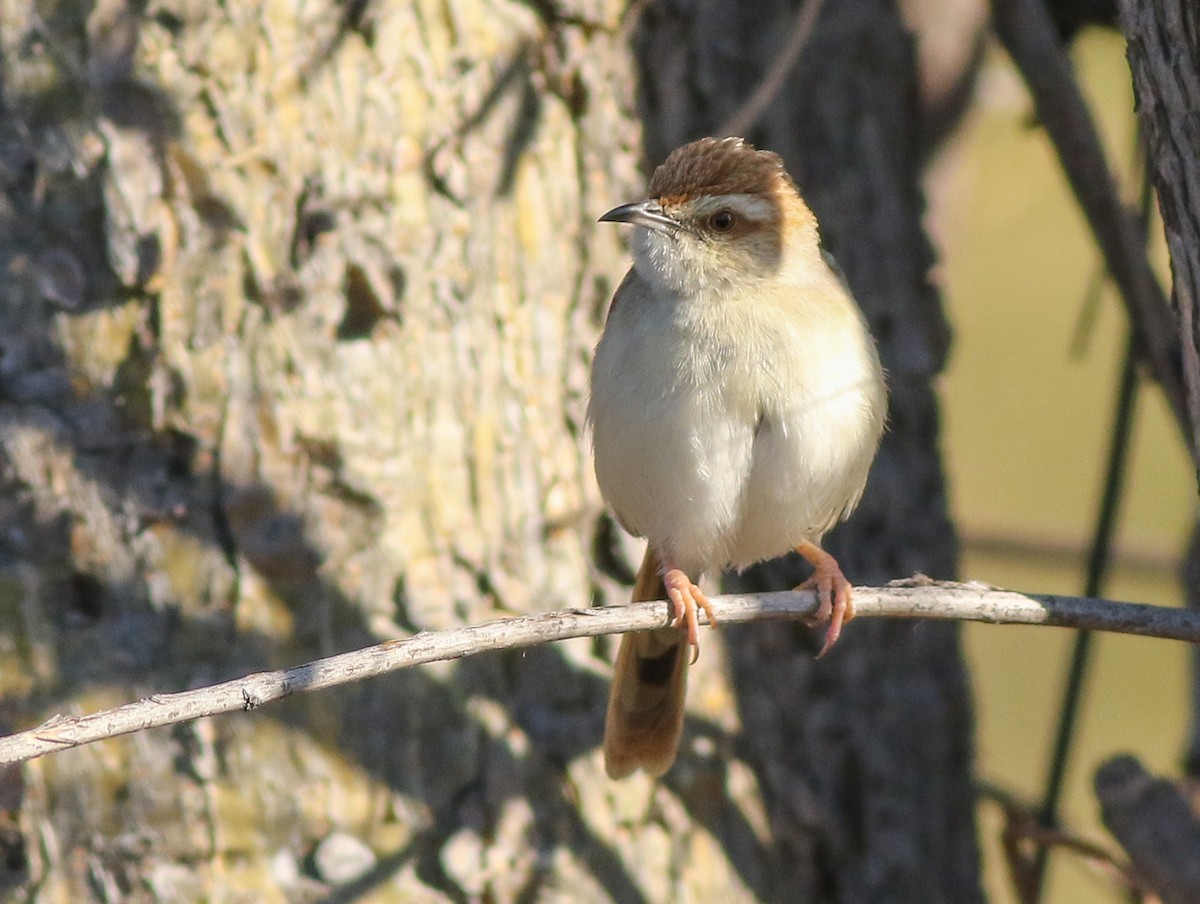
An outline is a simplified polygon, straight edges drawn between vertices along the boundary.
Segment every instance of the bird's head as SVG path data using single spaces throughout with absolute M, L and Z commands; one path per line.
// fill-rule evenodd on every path
M 635 226 L 633 245 L 635 268 L 645 278 L 673 292 L 689 296 L 711 291 L 720 291 L 758 279 L 776 278 L 796 248 L 819 256 L 815 219 L 800 197 L 778 154 L 757 150 L 739 138 L 704 138 L 675 149 L 655 171 L 649 183 L 648 199 L 614 208 L 600 217 L 600 221 L 629 223 Z

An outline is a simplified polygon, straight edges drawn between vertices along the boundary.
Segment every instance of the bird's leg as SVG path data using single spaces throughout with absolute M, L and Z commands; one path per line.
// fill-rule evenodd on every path
M 824 656 L 833 646 L 839 637 L 844 623 L 850 621 L 854 616 L 851 586 L 834 557 L 812 542 L 804 541 L 795 548 L 815 569 L 813 575 L 799 586 L 797 590 L 815 590 L 818 597 L 818 609 L 814 617 L 814 622 L 829 621 L 823 645 L 818 657 Z
M 715 626 L 716 620 L 710 603 L 701 589 L 680 569 L 674 566 L 668 561 L 664 561 L 663 581 L 674 612 L 674 624 L 686 630 L 687 642 L 693 649 L 691 662 L 695 662 L 699 655 L 698 609 L 704 609 L 710 625 Z

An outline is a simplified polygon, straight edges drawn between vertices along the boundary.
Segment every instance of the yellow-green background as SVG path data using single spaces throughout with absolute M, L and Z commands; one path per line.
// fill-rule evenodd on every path
M 952 358 L 944 379 L 945 451 L 953 509 L 963 537 L 963 577 L 1034 591 L 1076 593 L 1082 590 L 1084 552 L 1095 517 L 1124 339 L 1124 315 L 1111 288 L 1105 288 L 1084 352 L 1072 352 L 1073 339 L 1100 260 L 1043 131 L 1032 126 L 1030 100 L 1006 57 L 996 51 L 986 65 L 976 109 L 934 171 L 930 224 L 942 251 L 937 274 L 955 333 Z M 1090 780 L 1098 763 L 1117 752 L 1132 751 L 1159 774 L 1178 775 L 1187 723 L 1187 650 L 1177 643 L 1105 635 L 1099 637 L 1067 790 L 1064 819 L 1080 835 L 1112 846 L 1100 823 Z M 1034 800 L 1040 795 L 1073 637 L 1066 630 L 975 626 L 966 630 L 979 716 L 978 756 L 981 777 Z M 1194 476 L 1157 389 L 1140 395 L 1131 465 L 1118 537 L 1118 560 L 1105 594 L 1111 598 L 1178 605 L 1177 566 L 1195 510 Z M 1076 45 L 1072 54 L 1131 203 L 1138 197 L 1132 178 L 1135 119 L 1122 40 L 1114 36 L 1089 32 Z M 1116 889 L 1075 858 L 1059 856 L 1050 876 L 1047 904 L 1123 901 Z M 1016 902 L 999 855 L 1000 818 L 985 804 L 980 810 L 991 901 Z M 1159 238 L 1154 257 L 1165 275 L 1167 259 Z

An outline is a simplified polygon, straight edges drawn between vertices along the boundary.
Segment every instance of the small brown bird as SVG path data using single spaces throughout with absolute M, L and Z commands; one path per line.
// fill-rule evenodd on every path
M 593 363 L 589 412 L 599 488 L 623 526 L 649 543 L 634 589 L 633 601 L 670 599 L 676 626 L 623 636 L 607 713 L 604 748 L 608 776 L 622 778 L 639 767 L 660 776 L 674 761 L 682 729 L 689 645 L 698 654 L 698 608 L 712 612 L 697 582 L 706 570 L 749 565 L 796 549 L 816 570 L 803 587 L 816 589 L 821 604 L 816 618 L 830 621 L 822 654 L 833 645 L 853 611 L 850 588 L 836 561 L 818 545 L 824 533 L 851 510 L 860 498 L 884 427 L 886 401 L 883 371 L 863 318 L 841 277 L 821 251 L 817 223 L 776 154 L 757 150 L 739 138 L 703 139 L 676 149 L 652 175 L 647 200 L 614 208 L 599 219 L 633 225 L 633 265 L 615 294 Z

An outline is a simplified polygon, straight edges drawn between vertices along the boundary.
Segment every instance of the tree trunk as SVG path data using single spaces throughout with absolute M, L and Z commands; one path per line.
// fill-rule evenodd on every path
M 1136 104 L 1147 147 L 1147 160 L 1170 254 L 1172 278 L 1172 302 L 1180 328 L 1181 368 L 1187 397 L 1194 464 L 1200 478 L 1200 157 L 1196 154 L 1200 144 L 1200 10 L 1191 0 L 1163 0 L 1155 3 L 1121 0 L 1118 5 L 1122 30 L 1126 38 Z M 1200 777 L 1200 649 L 1193 649 L 1191 691 L 1192 721 L 1185 756 L 1185 770 L 1192 781 Z M 1182 576 L 1186 605 L 1200 609 L 1200 522 L 1196 524 L 1185 555 Z
M 558 17 L 508 3 L 124 4 L 60 4 L 43 19 L 20 1 L 4 5 L 3 390 L 0 429 L 6 483 L 2 578 L 5 718 L 9 726 L 289 663 L 391 637 L 535 609 L 585 605 L 604 592 L 588 552 L 600 505 L 581 428 L 589 350 L 625 253 L 615 230 L 593 226 L 597 213 L 635 189 L 637 131 L 618 7 L 595 4 Z M 71 751 L 26 766 L 20 856 L 6 861 L 63 898 L 301 900 L 322 894 L 374 861 L 369 880 L 398 900 L 537 897 L 606 900 L 634 882 L 599 832 L 611 833 L 614 791 L 602 780 L 597 751 L 606 686 L 596 648 L 579 643 L 389 678 L 231 718 Z M 596 822 L 580 806 L 578 787 L 604 802 Z
M 530 610 L 626 601 L 626 556 L 596 493 L 581 423 L 589 352 L 626 257 L 617 230 L 593 226 L 603 209 L 640 196 L 627 17 L 617 3 L 511 4 L 497 0 L 275 4 L 98 1 L 93 7 L 0 0 L 0 255 L 7 278 L 0 287 L 0 642 L 0 719 L 10 728 L 408 634 Z M 731 633 L 732 684 L 714 642 L 697 669 L 684 756 L 666 783 L 606 781 L 598 751 L 612 642 L 584 642 L 427 668 L 234 716 L 62 752 L 0 780 L 0 880 L 41 900 L 329 900 L 373 892 L 377 901 L 976 901 L 968 705 L 952 627 L 855 625 L 838 655 L 814 667 L 806 632 L 781 627 Z M 812 49 L 756 139 L 788 157 L 877 332 L 891 376 L 892 427 L 860 516 L 833 544 L 853 579 L 872 581 L 920 570 L 949 576 L 955 560 L 935 451 L 937 409 L 930 388 L 946 343 L 920 228 L 909 41 L 886 3 L 830 3 Z M 636 39 L 646 78 L 649 158 L 709 127 L 753 83 L 790 8 L 647 6 Z M 694 48 L 666 46 L 682 30 Z
M 813 663 L 814 642 L 805 631 L 767 624 L 729 633 L 738 715 L 743 731 L 732 748 L 753 770 L 766 798 L 770 844 L 752 845 L 735 833 L 736 820 L 718 822 L 727 850 L 742 854 L 753 888 L 766 900 L 817 902 L 966 902 L 980 900 L 971 772 L 971 706 L 955 625 L 855 624 L 828 660 Z M 839 261 L 878 341 L 889 381 L 889 428 L 860 509 L 828 542 L 853 582 L 877 583 L 918 571 L 947 578 L 955 572 L 956 542 L 948 517 L 937 447 L 938 409 L 931 383 L 942 367 L 949 339 L 936 291 L 926 277 L 933 258 L 921 227 L 920 150 L 913 43 L 892 4 L 873 0 L 827 3 L 800 61 L 748 139 L 781 153 L 821 223 L 825 243 Z M 647 155 L 652 164 L 683 140 L 714 131 L 732 117 L 779 52 L 798 4 L 765 1 L 735 4 L 680 3 L 648 7 L 638 46 Z M 732 584 L 775 590 L 796 584 L 803 574 L 791 561 L 753 570 Z
M 1181 360 L 1190 429 L 1191 449 L 1200 478 L 1200 156 L 1196 153 L 1200 145 L 1200 8 L 1191 0 L 1168 0 L 1148 4 L 1135 0 L 1120 0 L 1118 5 L 1122 28 L 1128 41 L 1127 50 L 1140 122 L 1146 138 L 1149 167 L 1170 253 L 1173 280 L 1172 300 L 1180 329 Z

